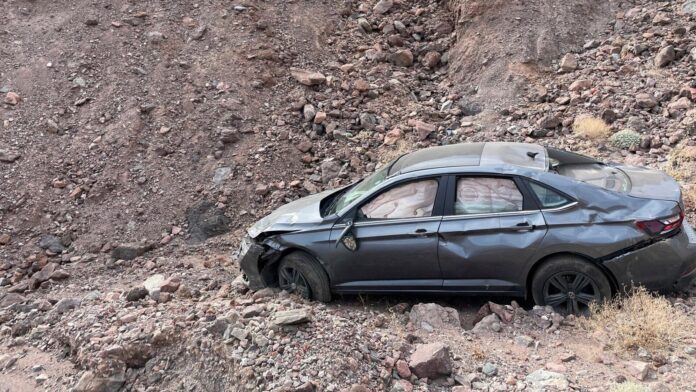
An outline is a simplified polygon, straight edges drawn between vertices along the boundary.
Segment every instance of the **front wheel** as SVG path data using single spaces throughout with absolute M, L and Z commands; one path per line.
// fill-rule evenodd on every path
M 591 303 L 598 302 L 611 297 L 611 286 L 609 280 L 599 268 L 580 258 L 571 256 L 565 256 L 552 259 L 544 263 L 535 274 L 532 280 L 531 290 L 534 301 L 539 305 L 547 305 L 553 307 L 556 312 L 563 314 L 588 314 Z
M 312 299 L 323 302 L 329 302 L 331 299 L 331 294 L 328 276 L 322 266 L 311 256 L 305 253 L 299 252 L 293 252 L 284 257 L 279 266 L 278 271 L 278 282 L 280 289 L 293 293 L 307 299 Z

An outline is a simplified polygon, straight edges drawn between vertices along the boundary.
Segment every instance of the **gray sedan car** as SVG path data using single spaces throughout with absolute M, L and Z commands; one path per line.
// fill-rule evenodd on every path
M 274 286 L 320 301 L 329 301 L 333 293 L 446 293 L 532 297 L 537 304 L 553 306 L 564 313 L 583 312 L 591 302 L 601 300 L 636 284 L 655 290 L 687 289 L 696 276 L 696 235 L 685 219 L 680 186 L 668 175 L 653 169 L 607 164 L 586 156 L 532 144 L 488 142 L 433 147 L 403 155 L 362 180 L 347 187 L 312 195 L 282 206 L 250 227 L 240 247 L 239 262 L 251 289 Z

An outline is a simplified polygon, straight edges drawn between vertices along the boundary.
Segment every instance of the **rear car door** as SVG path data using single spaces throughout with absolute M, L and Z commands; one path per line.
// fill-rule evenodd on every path
M 488 174 L 474 175 L 449 176 L 443 219 L 439 231 L 439 259 L 443 277 L 443 289 L 448 290 L 510 294 L 521 294 L 524 286 L 524 268 L 534 255 L 546 232 L 546 225 L 543 215 L 522 180 L 514 176 L 500 176 Z
M 332 274 L 335 278 L 333 285 L 335 290 L 345 292 L 368 291 L 427 290 L 440 289 L 442 281 L 437 255 L 438 238 L 437 234 L 441 219 L 447 177 L 435 176 L 398 183 L 380 192 L 356 208 L 352 232 L 358 248 L 352 252 L 342 244 L 338 243 L 332 259 Z M 345 226 L 338 223 L 333 229 L 331 235 L 332 242 L 338 240 Z

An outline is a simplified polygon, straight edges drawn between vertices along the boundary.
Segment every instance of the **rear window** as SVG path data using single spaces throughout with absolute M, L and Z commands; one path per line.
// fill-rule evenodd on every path
M 571 203 L 572 201 L 557 192 L 546 187 L 533 182 L 529 182 L 530 187 L 535 194 L 539 200 L 542 208 L 557 208 Z
M 613 167 L 598 163 L 591 163 L 589 164 L 581 164 L 561 165 L 556 168 L 556 172 L 561 175 L 581 181 L 613 191 L 626 193 L 630 191 L 631 184 L 627 175 L 622 171 Z

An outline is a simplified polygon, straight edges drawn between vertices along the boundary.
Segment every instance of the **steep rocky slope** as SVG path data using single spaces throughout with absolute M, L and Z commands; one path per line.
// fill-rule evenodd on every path
M 587 335 L 573 318 L 565 319 L 546 310 L 485 305 L 480 316 L 474 313 L 487 301 L 433 298 L 461 313 L 429 307 L 423 316 L 415 305 L 424 298 L 367 297 L 345 298 L 328 305 L 310 303 L 269 290 L 254 294 L 245 291 L 231 254 L 244 227 L 281 204 L 316 191 L 346 184 L 368 173 L 397 153 L 436 144 L 493 140 L 538 142 L 593 154 L 604 159 L 664 168 L 683 182 L 690 219 L 696 200 L 696 113 L 689 84 L 696 78 L 696 4 L 692 1 L 477 2 L 460 0 L 300 1 L 54 1 L 5 0 L 0 3 L 0 201 L 0 384 L 11 391 L 52 390 L 105 391 L 126 390 L 375 391 L 575 389 L 601 391 L 626 378 L 647 384 L 654 390 L 690 390 L 695 341 L 685 341 L 668 355 L 640 351 L 629 358 L 613 355 L 599 337 Z M 588 114 L 604 120 L 600 133 L 582 133 L 576 125 Z M 671 297 L 676 306 L 694 318 L 695 299 Z M 424 363 L 439 356 L 453 359 L 431 372 Z M 462 329 L 492 312 L 475 333 Z

